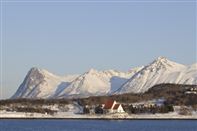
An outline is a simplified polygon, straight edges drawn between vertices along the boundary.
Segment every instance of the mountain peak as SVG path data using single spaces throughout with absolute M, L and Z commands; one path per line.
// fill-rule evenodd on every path
M 154 65 L 166 67 L 167 66 L 171 66 L 171 64 L 175 63 L 169 60 L 165 57 L 158 57 L 158 58 L 154 60 L 151 64 Z
M 43 70 L 36 67 L 32 67 L 29 71 L 26 77 L 29 78 L 33 79 L 31 80 L 38 79 L 44 79 L 44 74 Z
M 186 67 L 185 66 L 172 61 L 167 59 L 167 58 L 162 56 L 160 57 L 159 57 L 156 59 L 151 63 L 146 67 L 148 67 L 152 69 L 153 68 L 158 70 L 159 69 L 168 69 L 166 70 L 171 69 L 179 68 L 178 69 Z
M 36 67 L 32 67 L 29 72 L 34 73 L 47 74 L 52 74 L 50 72 L 44 69 L 43 69 Z
M 165 57 L 161 56 L 159 57 L 152 62 L 153 63 L 164 63 L 162 64 L 166 63 L 168 63 L 172 62 Z
M 39 74 L 43 76 L 43 77 L 48 76 L 58 77 L 58 76 L 44 69 L 43 69 L 36 67 L 32 67 L 29 72 L 29 75 L 35 74 Z
M 41 70 L 37 67 L 32 67 L 30 70 L 30 72 L 36 72 Z
M 87 73 L 90 74 L 94 74 L 99 72 L 95 69 L 91 68 Z

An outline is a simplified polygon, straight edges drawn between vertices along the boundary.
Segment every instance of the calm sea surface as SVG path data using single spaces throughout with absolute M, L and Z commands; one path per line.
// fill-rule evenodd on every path
M 0 131 L 197 131 L 197 120 L 37 120 L 39 119 L 33 120 L 23 120 L 11 119 L 13 120 L 7 119 L 4 119 L 0 120 Z

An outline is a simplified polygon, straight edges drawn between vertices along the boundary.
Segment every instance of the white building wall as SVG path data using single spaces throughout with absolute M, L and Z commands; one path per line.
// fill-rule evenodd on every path
M 116 104 L 118 103 L 115 101 L 114 102 L 111 108 L 112 111 L 115 105 Z
M 118 113 L 124 113 L 125 112 L 121 104 L 120 105 L 117 110 Z

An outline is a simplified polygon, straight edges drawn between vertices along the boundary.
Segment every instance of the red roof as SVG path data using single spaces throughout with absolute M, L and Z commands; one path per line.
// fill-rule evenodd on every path
M 121 105 L 119 104 L 115 104 L 113 108 L 114 109 L 119 109 L 117 108 Z
M 114 101 L 115 100 L 109 100 L 105 102 L 104 109 L 111 109 L 113 105 Z

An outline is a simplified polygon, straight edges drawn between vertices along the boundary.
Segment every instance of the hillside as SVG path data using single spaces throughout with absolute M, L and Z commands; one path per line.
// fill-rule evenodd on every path
M 35 104 L 33 105 L 40 104 L 38 105 L 47 104 L 68 104 L 77 101 L 83 104 L 84 105 L 94 105 L 101 104 L 105 101 L 109 99 L 112 99 L 125 104 L 133 103 L 143 101 L 147 101 L 149 100 L 161 98 L 166 99 L 166 101 L 173 105 L 188 105 L 186 106 L 193 105 L 197 105 L 197 101 L 195 101 L 197 98 L 197 85 L 190 85 L 172 84 L 160 84 L 154 86 L 144 93 L 137 94 L 131 93 L 114 95 L 106 96 L 92 96 L 87 98 L 73 99 L 25 99 L 14 99 L 2 100 L 0 101 L 0 105 L 7 105 L 20 103 L 27 104 Z

